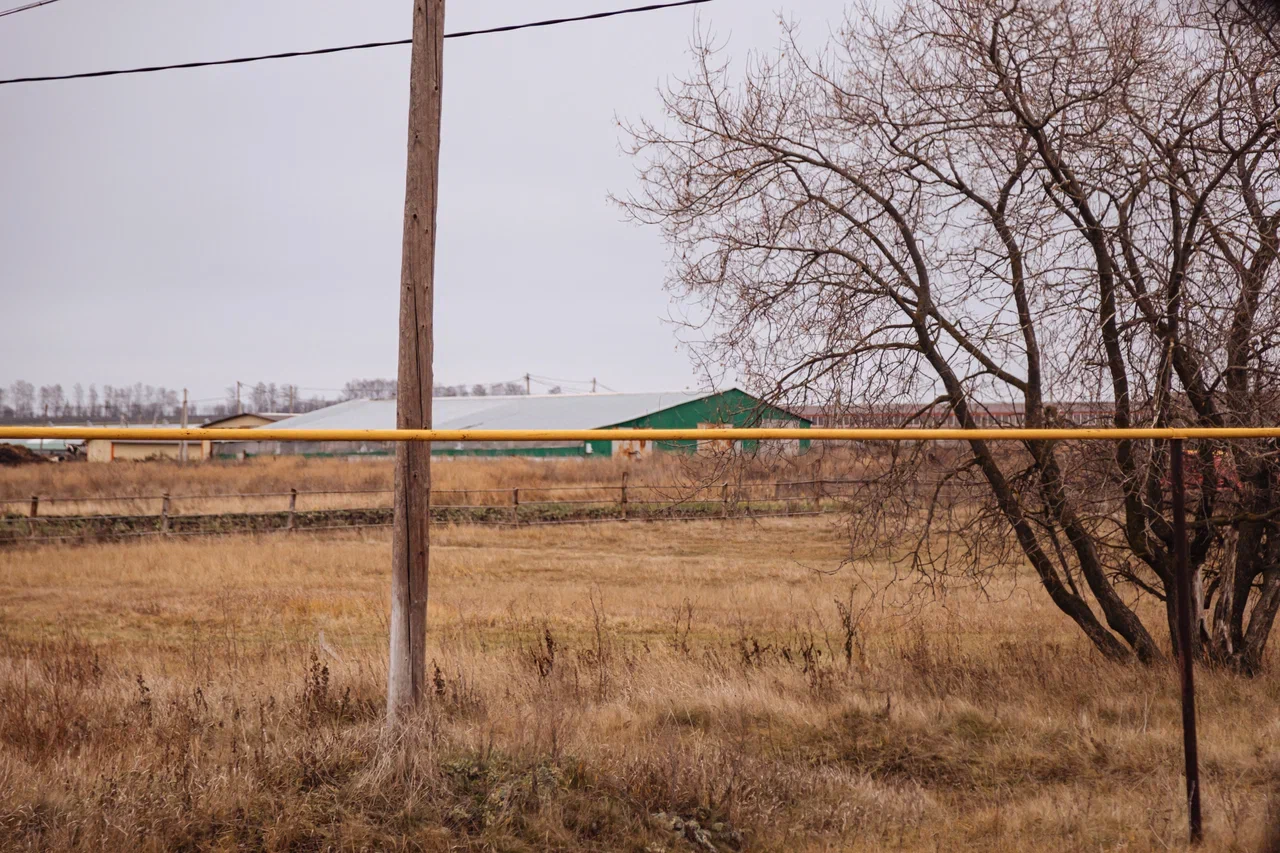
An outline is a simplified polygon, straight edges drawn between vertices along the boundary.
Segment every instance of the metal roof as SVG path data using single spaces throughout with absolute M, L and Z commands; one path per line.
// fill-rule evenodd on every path
M 432 403 L 434 429 L 586 429 L 612 426 L 710 396 L 708 392 L 656 392 L 462 397 L 434 397 Z M 357 399 L 338 404 L 256 428 L 261 431 L 304 428 L 329 429 L 395 429 L 396 400 Z
M 235 413 L 216 416 L 204 421 L 200 426 L 206 428 L 213 427 L 217 425 L 236 418 L 248 416 L 261 418 L 270 421 L 279 421 L 295 416 L 288 413 L 257 412 L 248 411 L 241 413 Z

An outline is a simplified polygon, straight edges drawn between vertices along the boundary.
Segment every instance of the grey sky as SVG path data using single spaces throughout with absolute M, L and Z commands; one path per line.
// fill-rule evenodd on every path
M 294 382 L 306 388 L 333 388 L 352 376 L 394 376 L 409 50 L 400 48 L 136 77 L 0 86 L 0 381 L 189 386 L 194 397 L 216 397 L 233 380 Z M 436 310 L 436 378 L 442 382 L 494 382 L 532 373 L 577 379 L 594 376 L 618 390 L 680 389 L 698 383 L 685 353 L 677 350 L 662 284 L 667 253 L 658 232 L 624 223 L 605 197 L 633 186 L 633 164 L 620 152 L 617 119 L 657 114 L 657 85 L 689 69 L 688 40 L 699 26 L 729 38 L 732 55 L 777 44 L 779 13 L 799 19 L 809 35 L 822 36 L 842 15 L 839 0 L 720 0 L 700 7 L 447 42 Z M 215 4 L 156 0 L 66 0 L 0 20 L 0 77 L 218 58 L 408 36 L 412 6 L 409 1 L 229 0 Z M 447 30 L 460 30 L 633 5 L 640 0 L 450 0 Z

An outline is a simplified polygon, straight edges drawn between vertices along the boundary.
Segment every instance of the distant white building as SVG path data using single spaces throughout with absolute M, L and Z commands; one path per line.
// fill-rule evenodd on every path
M 609 393 L 432 398 L 433 428 L 448 430 L 497 429 L 705 428 L 727 426 L 786 426 L 808 428 L 810 420 L 771 405 L 736 388 L 718 392 Z M 393 452 L 389 442 L 341 442 L 309 443 L 268 440 L 269 433 L 282 429 L 394 429 L 396 425 L 396 400 L 359 400 L 345 402 L 261 426 L 262 440 L 216 445 L 215 455 L 263 455 L 286 454 L 331 455 L 385 455 Z M 653 449 L 696 451 L 699 441 L 660 442 L 661 447 L 649 448 L 644 442 L 602 441 L 581 442 L 500 442 L 432 443 L 432 453 L 439 456 L 609 457 L 615 454 L 638 455 Z M 792 452 L 806 450 L 809 441 L 792 443 Z

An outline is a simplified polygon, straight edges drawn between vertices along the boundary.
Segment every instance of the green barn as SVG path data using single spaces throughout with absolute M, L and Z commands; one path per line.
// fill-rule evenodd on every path
M 810 420 L 768 404 L 736 387 L 724 391 L 702 396 L 694 395 L 687 401 L 666 405 L 670 400 L 655 401 L 661 408 L 620 421 L 603 425 L 599 428 L 638 428 L 671 429 L 729 427 L 781 427 L 810 428 Z M 614 442 L 601 440 L 589 442 L 590 449 L 585 452 L 591 455 L 609 456 L 615 453 L 643 453 L 644 449 L 633 442 Z M 656 450 L 697 452 L 700 442 L 691 440 L 656 442 Z M 811 444 L 807 439 L 790 444 L 794 453 L 805 453 Z M 740 442 L 743 452 L 753 452 L 758 449 L 756 440 Z
M 433 425 L 438 429 L 611 429 L 615 428 L 810 427 L 810 420 L 765 402 L 735 387 L 717 392 L 612 393 L 466 397 L 438 397 L 433 399 Z M 232 453 L 263 454 L 380 454 L 392 451 L 388 444 L 335 442 L 319 446 L 269 440 L 270 433 L 277 429 L 389 429 L 395 426 L 395 400 L 353 400 L 259 427 L 263 439 L 227 448 Z M 541 442 L 432 443 L 433 456 L 610 457 L 616 455 L 636 457 L 657 451 L 693 453 L 701 450 L 727 450 L 723 441 L 638 442 L 601 440 L 586 442 Z M 810 447 L 807 440 L 779 443 L 782 453 L 803 453 Z M 757 442 L 740 442 L 742 452 L 755 452 Z

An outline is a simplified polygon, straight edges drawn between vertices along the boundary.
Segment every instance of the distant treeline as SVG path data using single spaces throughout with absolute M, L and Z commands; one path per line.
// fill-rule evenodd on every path
M 24 380 L 16 380 L 7 387 L 0 386 L 0 418 L 7 420 L 66 420 L 147 422 L 174 421 L 181 417 L 182 392 L 177 389 L 140 383 L 118 386 L 75 383 L 68 388 L 60 384 L 36 386 Z M 340 389 L 304 389 L 295 384 L 259 381 L 255 383 L 238 382 L 227 387 L 222 398 L 188 400 L 188 417 L 191 422 L 241 412 L 305 413 L 346 400 L 363 398 L 392 399 L 396 396 L 396 379 L 351 379 Z M 435 385 L 433 390 L 434 397 L 524 395 L 526 386 L 516 381 L 487 384 L 457 385 Z

